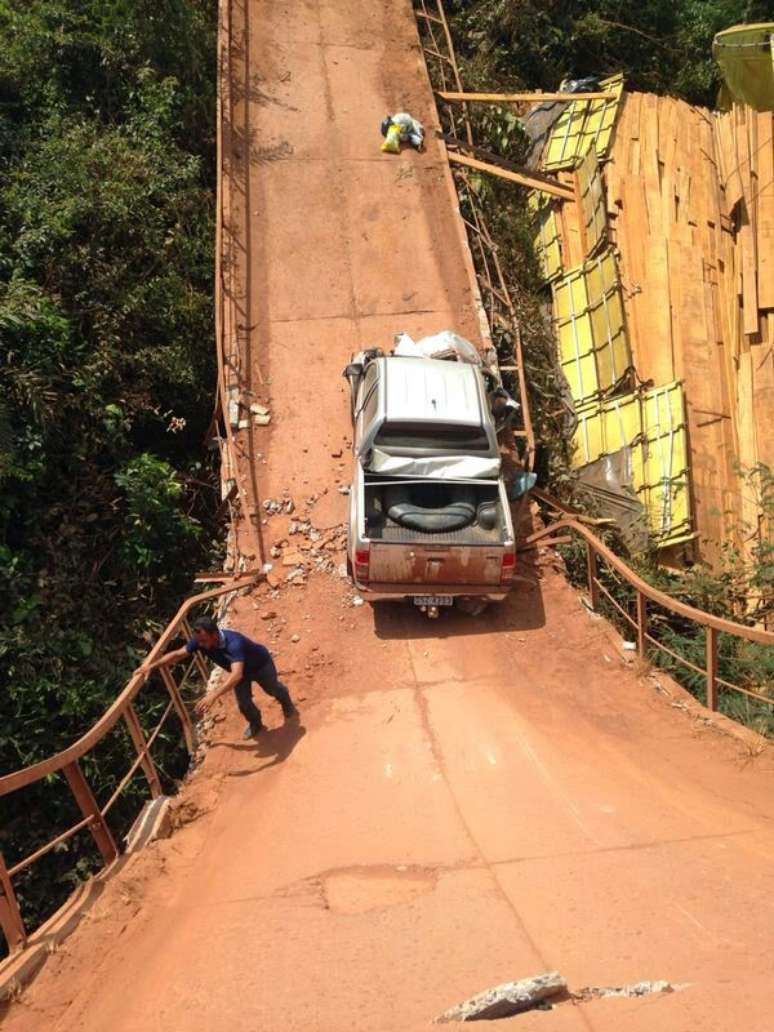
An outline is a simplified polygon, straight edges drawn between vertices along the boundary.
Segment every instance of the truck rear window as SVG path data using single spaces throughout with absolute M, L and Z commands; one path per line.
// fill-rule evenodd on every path
M 489 440 L 482 428 L 473 427 L 431 424 L 419 422 L 393 421 L 382 426 L 374 441 L 375 447 L 426 449 L 455 452 L 487 452 L 490 448 Z

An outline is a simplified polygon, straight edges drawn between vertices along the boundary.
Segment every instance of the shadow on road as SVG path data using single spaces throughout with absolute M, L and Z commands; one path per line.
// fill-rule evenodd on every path
M 306 728 L 297 720 L 290 720 L 281 726 L 262 732 L 255 741 L 240 743 L 221 742 L 213 743 L 213 747 L 220 747 L 243 753 L 251 754 L 257 758 L 265 758 L 269 761 L 249 768 L 230 771 L 227 776 L 232 777 L 243 777 L 255 774 L 284 762 L 290 755 L 298 743 L 307 733 Z
M 532 554 L 527 553 L 528 558 L 520 558 L 518 569 L 519 577 L 505 602 L 492 604 L 480 615 L 472 616 L 453 608 L 447 609 L 441 608 L 437 619 L 430 619 L 417 607 L 410 603 L 384 602 L 373 605 L 375 635 L 382 640 L 409 639 L 441 639 L 453 637 L 464 637 L 501 632 L 534 630 L 544 626 L 546 621 L 540 582 Z

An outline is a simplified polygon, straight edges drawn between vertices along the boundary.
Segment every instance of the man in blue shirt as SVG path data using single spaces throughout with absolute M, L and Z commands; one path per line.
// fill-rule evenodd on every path
M 169 666 L 186 659 L 198 652 L 230 674 L 219 686 L 196 704 L 196 713 L 202 715 L 224 694 L 233 689 L 239 709 L 249 722 L 244 734 L 245 739 L 254 737 L 264 730 L 261 714 L 252 697 L 252 683 L 257 682 L 265 692 L 279 702 L 286 720 L 297 716 L 298 712 L 292 701 L 287 688 L 279 679 L 275 665 L 268 649 L 239 632 L 227 629 L 221 630 L 211 617 L 201 617 L 193 625 L 194 637 L 182 648 L 169 652 L 159 659 L 141 666 L 138 671 L 146 674 L 156 668 Z

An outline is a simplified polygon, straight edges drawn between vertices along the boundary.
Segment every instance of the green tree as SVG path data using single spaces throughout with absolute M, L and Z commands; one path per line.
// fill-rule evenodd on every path
M 190 588 L 192 571 L 210 558 L 217 535 L 215 473 L 204 460 L 203 439 L 211 416 L 215 381 L 213 336 L 214 178 L 216 1 L 206 0 L 0 0 L 0 424 L 0 771 L 6 772 L 43 758 L 77 738 L 110 704 L 144 649 L 149 629 L 163 622 Z M 0 847 L 10 859 L 28 853 L 74 816 L 66 786 L 56 782 L 0 800 Z M 54 907 L 71 887 L 72 872 L 87 872 L 93 859 L 88 836 L 81 837 L 18 880 L 25 913 L 34 922 Z M 102 799 L 128 767 L 128 744 L 118 731 L 88 760 L 88 775 Z M 178 743 L 161 741 L 163 766 L 173 776 L 186 768 Z M 136 810 L 131 788 L 128 808 L 117 810 L 118 833 Z M 160 701 L 150 688 L 142 715 L 151 719 Z

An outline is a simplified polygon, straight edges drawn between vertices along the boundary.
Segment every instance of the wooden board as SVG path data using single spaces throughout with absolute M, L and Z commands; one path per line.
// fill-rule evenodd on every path
M 758 113 L 758 188 L 757 231 L 758 281 L 759 305 L 761 309 L 774 309 L 774 141 L 773 137 L 774 113 Z

